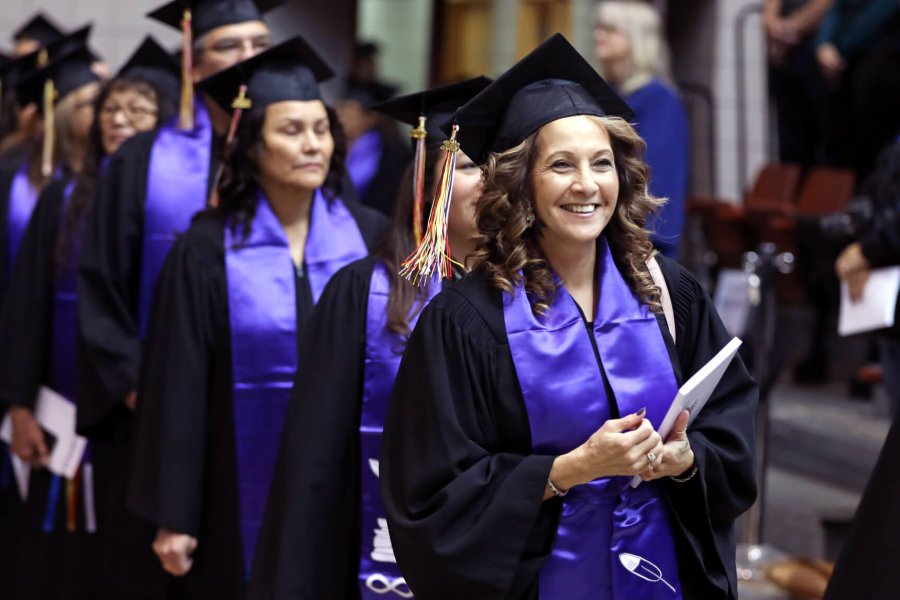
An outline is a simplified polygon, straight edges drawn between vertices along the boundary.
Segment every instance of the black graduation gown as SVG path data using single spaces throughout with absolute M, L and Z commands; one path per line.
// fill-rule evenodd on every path
M 861 499 L 848 536 L 843 545 L 825 594 L 825 600 L 879 600 L 896 597 L 900 586 L 900 538 L 898 534 L 900 530 L 900 421 L 895 421 L 886 439 L 878 460 Z
M 128 393 L 137 388 L 141 346 L 138 314 L 148 168 L 157 131 L 139 134 L 128 140 L 110 159 L 100 184 L 95 209 L 86 229 L 79 263 L 79 397 L 86 399 L 78 414 L 79 431 L 93 439 L 115 436 L 130 422 L 131 415 L 122 402 Z M 221 139 L 214 135 L 209 176 L 210 182 L 217 167 Z M 205 198 L 198 198 L 196 211 L 205 209 Z
M 554 456 L 532 455 L 529 423 L 506 336 L 500 292 L 488 287 L 484 275 L 476 272 L 433 299 L 420 318 L 406 348 L 395 385 L 385 426 L 380 472 L 382 493 L 395 555 L 409 585 L 419 600 L 475 598 L 479 600 L 537 598 L 539 570 L 553 547 L 561 506 L 559 498 L 541 502 Z M 737 598 L 733 520 L 750 507 L 756 496 L 753 457 L 757 388 L 739 358 L 735 358 L 703 412 L 688 431 L 699 469 L 698 476 L 682 484 L 666 479 L 664 485 L 674 516 L 673 529 L 684 598 L 708 600 Z M 660 322 L 679 385 L 706 363 L 730 340 L 710 300 L 695 279 L 675 262 L 659 258 L 674 304 L 677 344 L 673 346 L 662 316 Z
M 33 409 L 38 388 L 49 379 L 52 298 L 56 271 L 56 241 L 67 180 L 59 179 L 50 183 L 42 193 L 22 240 L 0 322 L 0 397 L 4 402 Z M 84 508 L 82 492 L 78 493 L 77 530 L 71 533 L 66 531 L 66 514 L 65 495 L 61 494 L 54 516 L 54 532 L 46 533 L 40 530 L 45 517 L 51 474 L 45 470 L 31 470 L 28 499 L 21 510 L 17 533 L 9 545 L 14 553 L 14 590 L 11 597 L 19 599 L 57 598 L 92 599 L 97 597 L 100 579 L 99 536 L 84 532 Z
M 0 539 L 10 540 L 15 534 L 18 523 L 18 512 L 21 506 L 13 477 L 8 448 L 4 442 L 0 442 L 0 460 L 5 464 L 0 464 Z M 2 306 L 9 280 L 7 224 L 9 194 L 16 165 L 13 161 L 3 160 L 0 163 L 0 225 L 0 261 L 0 308 Z M 0 544 L 0 597 L 10 596 L 14 573 L 13 560 L 14 554 L 12 544 Z M 0 402 L 0 418 L 5 417 L 6 407 Z
M 169 255 L 156 289 L 142 370 L 138 407 L 138 423 L 132 484 L 129 491 L 129 507 L 157 525 L 197 537 L 199 543 L 190 573 L 174 581 L 172 586 L 186 598 L 223 600 L 244 597 L 244 571 L 240 533 L 233 409 L 233 376 L 224 249 L 224 223 L 220 216 L 204 215 L 178 240 Z M 380 240 L 385 228 L 384 217 L 356 203 L 345 201 L 370 251 Z M 308 281 L 301 273 L 297 280 L 297 303 L 298 343 L 314 304 Z
M 360 597 L 357 578 L 360 556 L 360 455 L 359 432 L 364 371 L 368 300 L 372 273 L 377 259 L 369 257 L 346 266 L 330 280 L 309 322 L 299 357 L 297 377 L 286 417 L 280 453 L 252 569 L 249 596 L 254 599 L 350 599 Z

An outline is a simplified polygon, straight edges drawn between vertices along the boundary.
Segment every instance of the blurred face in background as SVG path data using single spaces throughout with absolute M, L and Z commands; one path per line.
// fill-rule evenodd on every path
M 341 99 L 335 106 L 337 114 L 349 142 L 351 143 L 358 138 L 376 126 L 378 122 L 378 117 L 376 112 L 368 110 L 362 103 L 354 99 Z
M 13 58 L 19 58 L 40 49 L 41 45 L 37 40 L 26 38 L 21 38 L 16 40 L 15 39 L 12 55 Z
M 194 50 L 193 78 L 195 82 L 204 79 L 253 56 L 269 48 L 271 44 L 269 28 L 264 21 L 248 21 L 214 28 L 197 40 Z
M 98 115 L 103 149 L 106 155 L 111 155 L 128 139 L 138 133 L 153 129 L 157 123 L 157 103 L 155 93 L 148 87 L 143 89 L 135 86 L 122 86 L 113 89 L 105 99 Z
M 595 50 L 595 54 L 598 61 L 603 64 L 607 64 L 621 62 L 629 60 L 631 52 L 631 47 L 630 42 L 626 34 L 620 29 L 608 22 L 598 21 L 595 25 L 594 32 Z
M 66 97 L 63 102 L 71 103 L 69 118 L 69 131 L 72 138 L 78 142 L 87 142 L 94 117 L 94 111 L 93 107 L 101 84 L 97 82 L 91 82 L 80 87 Z

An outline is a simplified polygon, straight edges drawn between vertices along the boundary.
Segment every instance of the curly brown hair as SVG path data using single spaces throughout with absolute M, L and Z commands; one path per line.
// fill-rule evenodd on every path
M 545 314 L 553 302 L 557 288 L 553 271 L 538 242 L 543 227 L 539 220 L 529 227 L 526 219 L 533 204 L 531 175 L 536 155 L 538 130 L 516 146 L 505 151 L 491 154 L 486 164 L 484 186 L 476 208 L 476 225 L 479 237 L 473 268 L 485 270 L 493 286 L 512 295 L 516 287 L 523 284 L 531 299 L 533 312 L 537 315 Z M 619 181 L 619 194 L 614 214 L 603 233 L 607 240 L 615 262 L 632 291 L 655 312 L 661 311 L 660 292 L 653 280 L 645 263 L 656 253 L 650 238 L 651 232 L 645 229 L 648 216 L 657 212 L 666 200 L 650 196 L 648 189 L 649 170 L 643 159 L 646 144 L 629 123 L 620 117 L 587 117 L 604 128 L 609 134 Z

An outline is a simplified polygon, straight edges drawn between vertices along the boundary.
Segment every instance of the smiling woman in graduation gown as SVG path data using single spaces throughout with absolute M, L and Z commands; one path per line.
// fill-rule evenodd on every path
M 737 598 L 733 522 L 755 499 L 753 415 L 757 399 L 755 384 L 736 358 L 706 406 L 688 429 L 684 412 L 665 441 L 656 431 L 681 382 L 696 372 L 729 341 L 710 300 L 690 274 L 672 261 L 658 260 L 666 286 L 658 287 L 649 271 L 653 252 L 648 233 L 640 228 L 657 201 L 647 194 L 647 170 L 640 158 L 644 146 L 626 121 L 631 111 L 561 35 L 554 36 L 456 112 L 460 144 L 479 161 L 487 159 L 485 182 L 476 217 L 481 240 L 470 276 L 437 295 L 421 314 L 401 361 L 385 423 L 380 475 L 390 535 L 398 563 L 418 600 L 463 598 L 567 600 Z M 663 317 L 663 287 L 674 305 L 674 327 Z M 628 485 L 635 473 L 645 480 L 635 489 Z
M 419 161 L 406 170 L 389 234 L 375 255 L 347 266 L 332 278 L 314 312 L 302 347 L 296 381 L 288 410 L 280 453 L 252 570 L 251 598 L 334 599 L 382 599 L 387 591 L 409 594 L 390 548 L 379 491 L 378 466 L 382 425 L 394 376 L 405 341 L 424 305 L 442 288 L 436 278 L 418 288 L 399 274 L 403 260 L 415 249 L 415 231 L 421 236 L 446 153 L 440 149 L 444 137 L 438 125 L 490 81 L 480 77 L 398 98 L 377 106 L 377 110 L 416 127 L 422 114 L 428 120 L 413 130 Z M 464 154 L 456 162 L 448 231 L 453 255 L 461 265 L 474 248 L 474 206 L 482 180 L 479 168 Z M 423 174 L 420 188 L 415 185 L 414 172 Z
M 185 576 L 175 582 L 187 598 L 241 598 L 253 555 L 277 453 L 284 415 L 297 366 L 297 345 L 309 315 L 331 276 L 344 266 L 367 255 L 384 230 L 381 215 L 339 197 L 338 183 L 342 178 L 343 138 L 333 112 L 322 101 L 316 84 L 332 72 L 299 36 L 202 82 L 201 88 L 223 106 L 231 106 L 240 87 L 240 101 L 234 104 L 245 109 L 221 185 L 219 207 L 197 217 L 189 230 L 178 240 L 166 262 L 156 290 L 139 393 L 137 438 L 129 507 L 160 527 L 154 548 L 168 572 Z

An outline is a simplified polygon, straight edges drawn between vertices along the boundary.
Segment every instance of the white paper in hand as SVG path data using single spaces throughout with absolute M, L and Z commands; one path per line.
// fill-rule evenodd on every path
M 742 343 L 740 339 L 735 337 L 718 353 L 686 382 L 680 388 L 660 426 L 657 430 L 664 441 L 668 437 L 679 414 L 684 410 L 688 410 L 690 414 L 688 424 L 692 423 L 716 388 Z M 631 487 L 636 488 L 643 480 L 638 476 L 634 476 L 631 482 Z
M 898 296 L 900 292 L 900 267 L 891 267 L 871 270 L 861 299 L 857 301 L 850 300 L 848 284 L 841 282 L 841 299 L 838 332 L 842 336 L 893 327 Z

